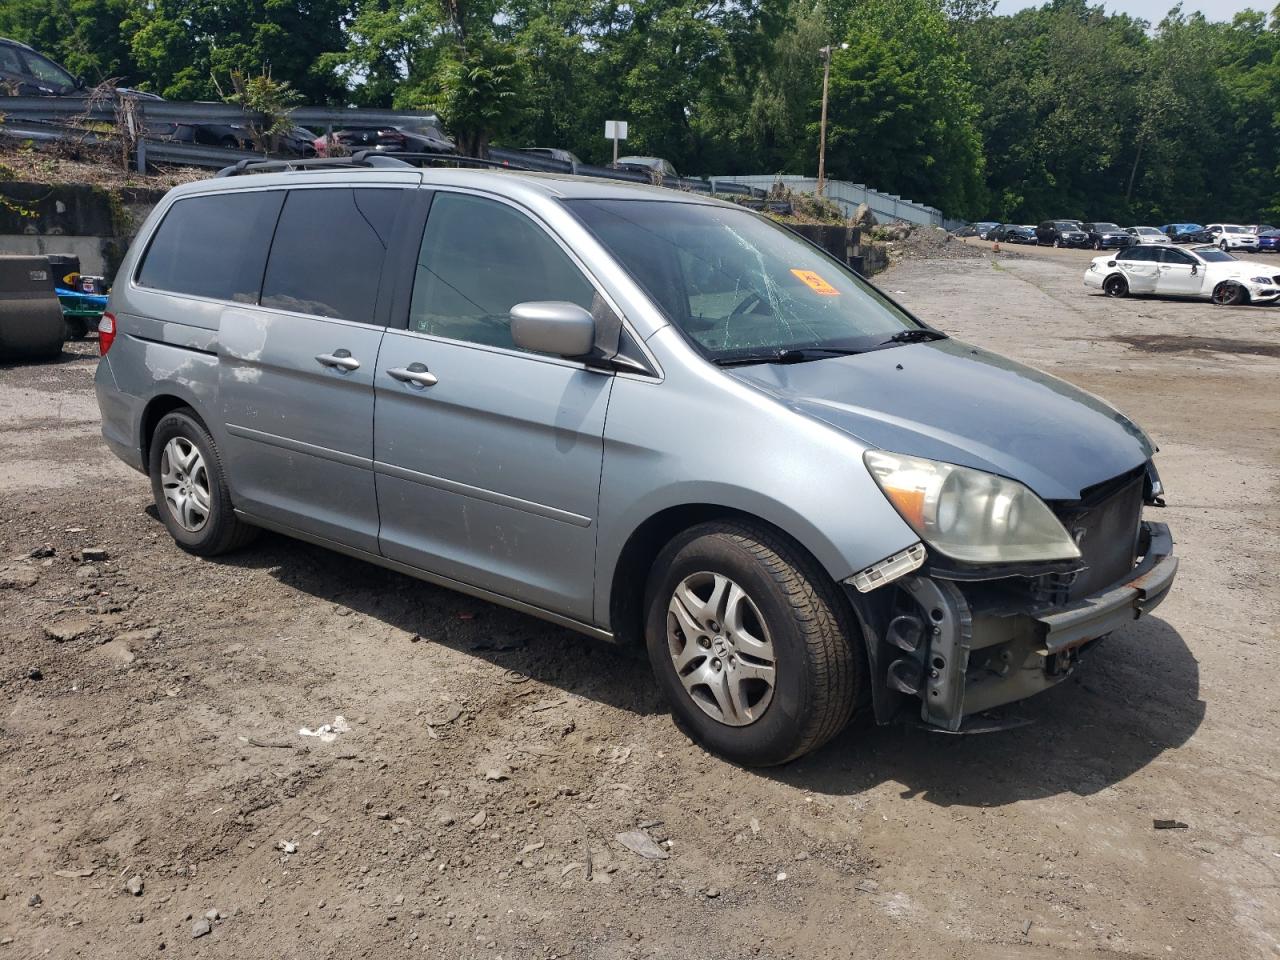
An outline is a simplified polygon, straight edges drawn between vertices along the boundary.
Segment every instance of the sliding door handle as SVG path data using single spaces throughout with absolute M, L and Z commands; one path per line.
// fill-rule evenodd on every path
M 437 377 L 429 371 L 424 364 L 415 362 L 406 367 L 388 368 L 388 375 L 394 379 L 414 387 L 422 388 L 435 385 L 438 381 Z
M 332 353 L 316 355 L 315 360 L 323 366 L 348 372 L 354 371 L 360 367 L 360 362 L 351 356 L 350 352 L 342 348 Z

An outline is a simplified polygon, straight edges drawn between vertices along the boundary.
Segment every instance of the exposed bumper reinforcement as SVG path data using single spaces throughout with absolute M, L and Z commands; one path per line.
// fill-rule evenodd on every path
M 1045 653 L 1056 653 L 1104 635 L 1149 612 L 1163 600 L 1175 579 L 1178 567 L 1178 558 L 1172 555 L 1173 540 L 1167 525 L 1160 523 L 1149 523 L 1150 541 L 1145 557 L 1125 583 L 1098 594 L 1083 599 L 1051 613 L 1033 618 L 1043 637 Z

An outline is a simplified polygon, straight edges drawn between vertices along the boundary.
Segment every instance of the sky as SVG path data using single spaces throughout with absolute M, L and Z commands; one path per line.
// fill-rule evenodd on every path
M 1183 0 L 1182 6 L 1185 13 L 1202 12 L 1208 19 L 1229 21 L 1236 13 L 1249 9 L 1269 11 L 1275 7 L 1275 0 Z M 1176 0 L 1101 0 L 1110 13 L 1126 13 L 1157 24 L 1175 4 Z M 1024 8 L 1041 6 L 1045 0 L 998 0 L 997 13 L 1009 14 Z

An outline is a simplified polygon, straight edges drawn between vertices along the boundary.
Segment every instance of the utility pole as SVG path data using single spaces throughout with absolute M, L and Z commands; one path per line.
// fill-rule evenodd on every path
M 825 186 L 825 147 L 827 124 L 829 84 L 830 65 L 833 48 L 830 44 L 819 49 L 824 62 L 820 128 L 820 137 L 816 194 L 819 198 L 823 195 Z M 848 43 L 841 43 L 838 48 L 843 50 L 848 48 Z

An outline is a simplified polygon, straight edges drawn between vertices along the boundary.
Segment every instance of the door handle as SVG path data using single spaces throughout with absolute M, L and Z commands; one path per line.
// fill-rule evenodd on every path
M 422 388 L 435 385 L 438 381 L 437 377 L 429 371 L 423 363 L 415 362 L 406 367 L 389 368 L 387 372 L 393 379 L 417 388 Z
M 316 355 L 315 360 L 322 365 L 329 368 L 338 369 L 344 372 L 350 372 L 360 368 L 360 362 L 353 357 L 348 350 L 340 349 L 330 354 L 322 354 Z

